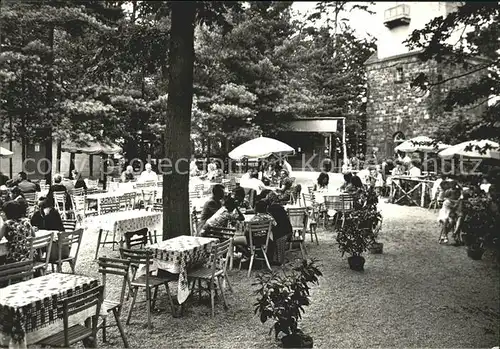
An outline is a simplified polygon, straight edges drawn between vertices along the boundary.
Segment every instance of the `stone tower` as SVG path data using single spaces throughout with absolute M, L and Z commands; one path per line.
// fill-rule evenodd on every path
M 431 91 L 424 94 L 420 91 L 410 88 L 410 82 L 421 72 L 425 72 L 434 82 L 464 73 L 461 66 L 446 66 L 432 61 L 420 62 L 417 56 L 418 52 L 410 51 L 403 43 L 414 30 L 423 28 L 429 21 L 438 16 L 445 16 L 450 12 L 456 10 L 460 3 L 452 2 L 378 2 L 377 19 L 384 27 L 380 29 L 377 39 L 377 52 L 365 62 L 368 83 L 367 106 L 367 154 L 376 153 L 378 158 L 394 156 L 394 147 L 402 140 L 422 135 L 432 137 L 438 126 L 449 118 L 471 117 L 481 112 L 481 108 L 457 110 L 448 113 L 439 108 L 441 102 L 451 87 L 469 84 L 477 75 L 470 75 L 462 79 L 456 79 L 445 84 L 434 87 Z M 451 37 L 450 41 L 458 39 Z

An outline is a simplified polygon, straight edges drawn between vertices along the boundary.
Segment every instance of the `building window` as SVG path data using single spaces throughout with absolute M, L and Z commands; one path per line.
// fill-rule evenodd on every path
M 396 70 L 395 82 L 398 83 L 402 83 L 404 80 L 404 72 L 402 67 L 397 67 Z

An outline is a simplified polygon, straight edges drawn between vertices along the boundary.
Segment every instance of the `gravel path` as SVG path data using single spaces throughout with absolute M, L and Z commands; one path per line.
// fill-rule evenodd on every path
M 400 206 L 380 203 L 384 218 L 381 240 L 384 244 L 384 255 L 366 255 L 365 272 L 359 273 L 348 269 L 346 256 L 342 258 L 337 248 L 332 232 L 320 231 L 320 246 L 307 242 L 309 256 L 319 259 L 324 276 L 313 290 L 311 306 L 307 307 L 301 326 L 304 331 L 313 336 L 317 348 L 417 347 L 422 348 L 489 348 L 499 345 L 499 270 L 487 261 L 474 261 L 468 258 L 463 247 L 444 246 L 437 243 L 438 233 L 435 213 L 420 208 Z M 215 319 L 210 317 L 210 307 L 206 298 L 201 304 L 197 298 L 188 300 L 186 311 L 183 318 L 173 318 L 167 309 L 164 291 L 160 292 L 159 311 L 153 315 L 154 330 L 150 333 L 142 326 L 146 323 L 144 302 L 136 308 L 131 324 L 125 327 L 132 348 L 276 348 L 275 338 L 267 335 L 272 323 L 261 324 L 253 312 L 253 279 L 246 278 L 246 272 L 235 269 L 230 274 L 235 293 L 228 294 L 229 310 L 225 312 L 218 302 Z M 77 268 L 78 273 L 97 276 L 97 269 L 93 259 L 97 234 L 86 232 Z M 106 347 L 123 347 L 116 329 L 111 329 Z M 118 255 L 107 246 L 100 255 L 114 256 Z M 109 290 L 116 295 L 117 283 Z M 298 256 L 289 254 L 290 260 Z

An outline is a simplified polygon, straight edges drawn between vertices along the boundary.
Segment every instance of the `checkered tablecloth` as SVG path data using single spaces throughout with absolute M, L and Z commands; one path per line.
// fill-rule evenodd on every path
M 178 289 L 178 300 L 181 305 L 188 297 L 190 292 L 188 286 L 187 273 L 190 268 L 202 265 L 209 260 L 211 249 L 218 241 L 217 239 L 200 237 L 186 236 L 181 236 L 150 245 L 148 248 L 154 251 L 155 264 L 160 269 L 166 270 L 170 272 L 179 274 Z
M 22 282 L 0 289 L 0 346 L 21 347 L 35 343 L 62 330 L 63 329 L 62 318 L 58 316 L 57 307 L 58 301 L 73 295 L 80 293 L 98 285 L 98 281 L 91 277 L 69 274 L 52 273 L 47 275 Z M 76 315 L 70 319 L 70 326 L 80 322 L 92 313 L 92 308 L 88 313 Z
M 85 229 L 102 229 L 106 231 L 114 232 L 118 236 L 124 237 L 123 236 L 125 232 L 136 231 L 145 228 L 152 230 L 161 231 L 162 229 L 162 218 L 163 220 L 162 212 L 155 212 L 143 210 L 129 210 L 125 211 L 114 212 L 93 217 L 87 217 L 84 222 Z

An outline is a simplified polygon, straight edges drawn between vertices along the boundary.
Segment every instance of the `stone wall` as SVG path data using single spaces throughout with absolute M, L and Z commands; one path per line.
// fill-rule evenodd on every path
M 446 113 L 442 109 L 442 101 L 451 87 L 455 87 L 468 85 L 473 79 L 477 79 L 481 73 L 476 73 L 435 87 L 425 94 L 410 87 L 410 83 L 420 72 L 424 72 L 430 76 L 432 81 L 440 79 L 445 79 L 465 72 L 459 67 L 442 66 L 433 61 L 423 62 L 419 61 L 415 53 L 409 53 L 382 60 L 372 57 L 366 63 L 368 83 L 367 106 L 367 154 L 371 154 L 374 148 L 378 148 L 377 154 L 378 158 L 394 156 L 394 145 L 393 136 L 398 132 L 402 132 L 407 139 L 418 136 L 427 136 L 432 137 L 439 125 L 453 119 L 476 117 L 483 111 L 483 107 L 473 108 L 465 108 Z M 402 73 L 402 79 L 398 81 L 397 77 L 398 73 Z

